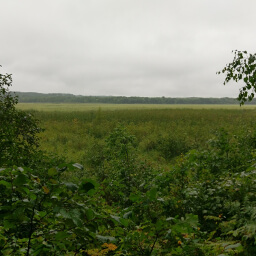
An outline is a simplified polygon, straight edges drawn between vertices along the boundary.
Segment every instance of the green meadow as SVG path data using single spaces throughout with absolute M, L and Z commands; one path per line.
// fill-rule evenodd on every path
M 252 105 L 248 106 L 230 105 L 157 105 L 129 104 L 125 105 L 109 104 L 61 104 L 19 103 L 18 108 L 23 110 L 30 111 L 34 116 L 40 120 L 42 126 L 45 130 L 40 136 L 41 142 L 41 146 L 45 151 L 56 153 L 64 157 L 70 161 L 75 161 L 84 165 L 93 172 L 95 172 L 92 158 L 96 157 L 100 158 L 108 136 L 117 127 L 123 127 L 132 135 L 136 137 L 136 149 L 139 156 L 148 160 L 160 166 L 167 166 L 178 156 L 185 153 L 191 149 L 206 148 L 210 139 L 214 137 L 220 130 L 224 130 L 230 134 L 242 136 L 242 134 L 249 134 L 253 133 L 255 126 L 255 121 L 256 107 Z

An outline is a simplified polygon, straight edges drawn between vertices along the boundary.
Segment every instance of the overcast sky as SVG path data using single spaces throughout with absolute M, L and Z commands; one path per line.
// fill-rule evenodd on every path
M 10 90 L 28 92 L 59 93 L 70 93 L 78 95 L 100 95 L 143 96 L 156 97 L 160 96 L 171 97 L 237 97 L 239 90 L 237 84 L 223 85 L 224 75 L 216 75 L 216 71 L 220 70 L 233 59 L 232 50 L 246 50 L 252 53 L 256 52 L 256 1 L 250 0 L 118 0 L 0 0 L 0 66 L 0 73 L 13 73 L 13 86 Z

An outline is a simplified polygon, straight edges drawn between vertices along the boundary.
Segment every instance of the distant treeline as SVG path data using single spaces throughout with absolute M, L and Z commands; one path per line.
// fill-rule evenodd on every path
M 229 97 L 221 98 L 204 98 L 196 97 L 180 98 L 158 97 L 136 97 L 114 96 L 85 96 L 69 94 L 54 93 L 48 94 L 29 92 L 14 92 L 19 98 L 19 102 L 24 103 L 97 103 L 120 104 L 239 104 L 236 98 L 227 98 Z M 251 101 L 246 104 L 256 104 L 256 100 Z

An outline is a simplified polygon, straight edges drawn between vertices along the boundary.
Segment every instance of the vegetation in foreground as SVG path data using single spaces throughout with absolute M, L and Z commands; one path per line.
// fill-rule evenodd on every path
M 17 99 L 8 93 L 8 88 L 11 84 L 11 75 L 0 75 L 0 82 L 1 153 L 0 164 L 0 255 L 7 255 L 208 255 L 256 255 L 256 183 L 255 158 L 256 138 L 253 131 L 245 133 L 229 131 L 229 126 L 219 129 L 215 136 L 204 146 L 200 143 L 189 142 L 181 147 L 182 138 L 176 145 L 171 139 L 168 147 L 163 146 L 162 156 L 167 162 L 173 160 L 168 169 L 160 165 L 156 165 L 157 161 L 148 161 L 143 154 L 138 154 L 142 135 L 132 133 L 131 127 L 132 123 L 116 125 L 103 137 L 99 131 L 99 138 L 104 138 L 104 143 L 98 147 L 90 159 L 91 163 L 90 171 L 84 169 L 80 164 L 63 163 L 62 159 L 48 155 L 39 149 L 36 136 L 40 130 L 35 119 L 26 113 L 16 110 Z M 163 154 L 174 145 L 175 155 Z M 246 128 L 247 124 L 241 115 L 240 125 Z M 99 111 L 96 122 L 102 122 Z M 163 139 L 159 145 L 164 144 L 169 139 Z M 249 122 L 248 132 L 254 125 Z M 168 129 L 171 135 L 176 130 Z M 91 127 L 91 131 L 96 133 L 95 127 Z M 57 120 L 57 113 L 51 113 Z M 80 120 L 73 120 L 74 126 Z M 186 124 L 186 115 L 182 121 Z

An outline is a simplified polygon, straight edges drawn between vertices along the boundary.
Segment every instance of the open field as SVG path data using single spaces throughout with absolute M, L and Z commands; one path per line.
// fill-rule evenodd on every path
M 235 105 L 226 105 L 204 104 L 197 105 L 191 104 L 181 104 L 177 105 L 163 104 L 162 105 L 158 104 L 70 104 L 64 103 L 59 104 L 47 103 L 20 103 L 16 106 L 22 110 L 26 110 L 49 111 L 91 111 L 98 110 L 100 107 L 103 111 L 107 110 L 111 110 L 144 109 L 242 109 L 240 110 L 249 109 L 256 109 L 256 105 L 248 105 L 240 107 L 239 104 Z
M 177 156 L 191 149 L 205 148 L 209 146 L 208 141 L 214 137 L 222 129 L 233 136 L 239 136 L 243 134 L 253 136 L 254 130 L 256 123 L 255 116 L 256 112 L 255 106 L 223 105 L 138 105 L 92 104 L 40 104 L 20 103 L 17 107 L 23 110 L 28 110 L 36 116 L 40 121 L 41 125 L 45 130 L 41 135 L 41 145 L 44 150 L 62 155 L 70 161 L 78 162 L 84 165 L 93 171 L 97 164 L 95 158 L 100 159 L 103 153 L 106 144 L 106 140 L 116 127 L 124 127 L 130 135 L 134 135 L 136 139 L 136 151 L 139 156 L 155 163 L 160 166 L 165 167 Z

